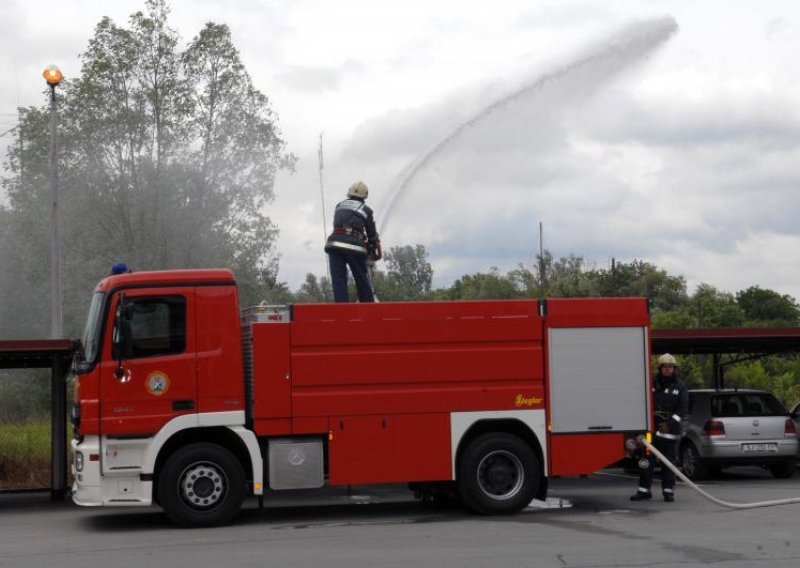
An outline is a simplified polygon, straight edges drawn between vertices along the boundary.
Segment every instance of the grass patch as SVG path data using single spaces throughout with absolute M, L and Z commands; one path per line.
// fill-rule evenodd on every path
M 49 459 L 51 452 L 51 424 L 49 420 L 44 421 L 21 423 L 0 423 L 0 457 L 7 458 Z
M 47 488 L 51 486 L 51 421 L 47 420 L 10 423 L 0 423 L 0 490 L 36 489 Z M 71 425 L 68 425 L 68 435 L 71 435 Z M 68 444 L 67 450 L 68 456 L 71 452 Z

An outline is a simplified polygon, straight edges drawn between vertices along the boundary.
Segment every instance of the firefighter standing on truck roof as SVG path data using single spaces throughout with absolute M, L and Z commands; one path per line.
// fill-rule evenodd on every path
M 328 255 L 333 292 L 335 302 L 348 302 L 347 275 L 347 266 L 349 266 L 354 278 L 359 302 L 375 302 L 374 295 L 367 271 L 367 260 L 379 260 L 382 256 L 381 247 L 374 220 L 372 209 L 365 204 L 369 189 L 363 182 L 359 181 L 352 184 L 348 190 L 347 199 L 336 204 L 333 222 L 334 228 L 326 242 L 325 251 Z
M 688 391 L 686 385 L 677 377 L 677 360 L 668 353 L 658 357 L 658 371 L 654 386 L 655 430 L 653 445 L 673 463 L 677 461 L 677 449 L 681 433 L 681 424 L 688 411 Z M 638 491 L 629 499 L 633 501 L 648 500 L 652 498 L 651 489 L 653 478 L 655 457 L 650 455 L 648 467 L 640 475 Z M 667 502 L 674 502 L 675 473 L 665 466 L 661 467 L 661 479 L 663 499 Z

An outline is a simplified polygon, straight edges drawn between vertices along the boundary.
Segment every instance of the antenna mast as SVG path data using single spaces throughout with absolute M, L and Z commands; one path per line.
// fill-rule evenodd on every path
M 543 240 L 543 225 L 541 221 L 539 223 L 539 260 L 540 282 L 540 299 L 546 298 L 546 271 L 544 255 Z

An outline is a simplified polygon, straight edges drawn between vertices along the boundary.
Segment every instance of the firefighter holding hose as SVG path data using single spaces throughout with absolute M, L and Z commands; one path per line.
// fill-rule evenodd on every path
M 354 278 L 359 302 L 374 302 L 375 298 L 367 268 L 367 262 L 380 260 L 382 253 L 372 209 L 365 204 L 369 188 L 360 180 L 349 186 L 346 199 L 338 203 L 335 208 L 333 223 L 334 227 L 326 242 L 325 251 L 328 255 L 333 292 L 335 302 L 349 302 L 347 284 L 347 267 L 349 266 Z
M 688 391 L 686 385 L 677 377 L 677 361 L 671 354 L 665 353 L 658 358 L 658 370 L 654 386 L 655 433 L 652 444 L 674 464 L 677 459 L 677 451 L 681 433 L 681 424 L 688 412 Z M 650 456 L 648 467 L 641 473 L 637 492 L 630 499 L 634 501 L 648 500 L 652 498 L 651 489 L 654 471 L 655 458 Z M 673 502 L 676 476 L 668 467 L 661 467 L 661 482 L 663 498 L 665 502 Z

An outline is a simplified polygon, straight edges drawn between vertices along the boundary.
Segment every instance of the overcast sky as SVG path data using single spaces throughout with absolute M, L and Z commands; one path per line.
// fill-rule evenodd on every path
M 187 43 L 208 20 L 227 24 L 257 87 L 271 99 L 290 151 L 300 157 L 296 174 L 279 176 L 270 215 L 280 228 L 280 279 L 297 289 L 307 272 L 325 274 L 324 233 L 317 154 L 321 132 L 324 146 L 323 180 L 327 218 L 349 184 L 360 178 L 368 184 L 384 247 L 421 243 L 429 250 L 437 286 L 448 285 L 461 274 L 530 265 L 538 248 L 538 223 L 544 223 L 544 245 L 556 256 L 581 254 L 597 267 L 608 267 L 611 260 L 643 259 L 688 279 L 690 290 L 703 281 L 731 293 L 755 284 L 800 297 L 800 3 L 795 1 L 498 1 L 244 1 L 172 0 L 171 24 Z M 15 124 L 15 107 L 44 104 L 42 69 L 56 62 L 68 78 L 80 74 L 78 57 L 103 15 L 123 25 L 143 1 L 3 0 L 0 31 L 0 135 Z M 3 155 L 10 136 L 0 138 Z

